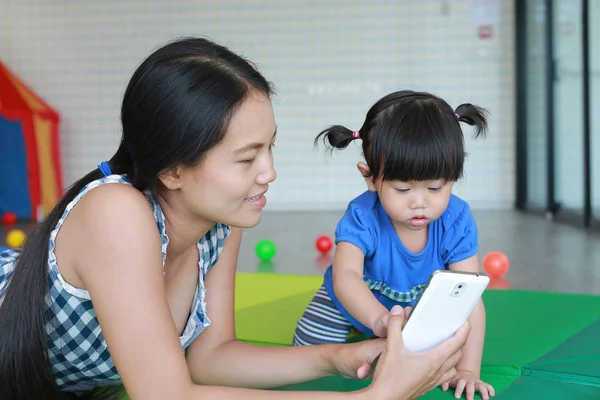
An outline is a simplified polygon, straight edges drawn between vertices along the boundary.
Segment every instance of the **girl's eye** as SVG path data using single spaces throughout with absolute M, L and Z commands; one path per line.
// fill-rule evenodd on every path
M 253 158 L 254 159 L 242 160 L 239 162 L 244 163 L 250 164 L 253 163 L 255 159 Z
M 437 192 L 441 190 L 443 188 L 441 187 L 438 187 L 434 188 L 429 188 L 429 190 L 433 192 Z
M 397 188 L 396 189 L 397 191 L 401 193 L 405 193 L 409 191 L 411 189 Z

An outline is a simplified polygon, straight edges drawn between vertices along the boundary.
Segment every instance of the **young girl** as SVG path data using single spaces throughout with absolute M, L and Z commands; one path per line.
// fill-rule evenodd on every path
M 331 343 L 343 343 L 353 327 L 365 333 L 381 337 L 385 335 L 388 310 L 395 305 L 412 306 L 433 271 L 443 269 L 474 272 L 479 271 L 477 226 L 467 203 L 451 193 L 453 183 L 462 177 L 465 155 L 463 134 L 459 122 L 476 126 L 476 136 L 483 135 L 487 128 L 484 110 L 470 104 L 462 104 L 454 111 L 444 100 L 427 93 L 400 91 L 384 96 L 368 111 L 362 127 L 356 132 L 338 125 L 322 131 L 315 140 L 315 145 L 320 138 L 332 148 L 345 149 L 352 141 L 360 139 L 366 163 L 358 162 L 358 169 L 366 181 L 368 190 L 351 201 L 336 230 L 337 246 L 333 263 L 326 271 L 323 284 L 298 323 L 294 338 L 295 346 Z M 470 318 L 472 328 L 462 362 L 457 366 L 458 376 L 448 384 L 456 389 L 456 395 L 460 396 L 466 387 L 467 398 L 472 400 L 474 389 L 479 390 L 485 400 L 494 389 L 480 381 L 479 376 L 485 329 L 485 315 L 483 303 L 479 301 Z
M 252 227 L 261 220 L 267 188 L 275 178 L 272 150 L 276 130 L 269 83 L 249 62 L 221 46 L 201 38 L 185 38 L 160 47 L 137 68 L 125 92 L 121 110 L 122 140 L 114 156 L 73 184 L 46 219 L 29 236 L 23 249 L 0 250 L 0 400 L 53 400 L 73 398 L 73 393 L 122 383 L 132 400 L 244 399 L 371 398 L 412 399 L 457 374 L 454 369 L 469 331 L 468 323 L 454 338 L 424 354 L 407 352 L 400 338 L 405 313 L 399 307 L 390 311 L 387 339 L 361 344 L 308 348 L 254 346 L 236 341 L 234 321 L 234 281 L 242 228 Z M 367 389 L 353 393 L 300 393 L 257 390 L 291 384 L 336 374 L 357 378 L 368 377 L 371 363 L 383 351 L 373 382 Z

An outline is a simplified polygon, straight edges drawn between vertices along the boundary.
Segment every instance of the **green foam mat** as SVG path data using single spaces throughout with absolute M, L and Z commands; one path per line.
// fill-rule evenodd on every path
M 514 382 L 520 378 L 517 397 L 532 387 L 541 384 L 535 377 L 531 376 L 524 381 L 520 379 L 522 367 L 539 359 L 552 353 L 552 349 L 562 349 L 561 343 L 575 335 L 574 341 L 585 348 L 578 336 L 578 332 L 584 329 L 580 335 L 595 337 L 593 332 L 585 333 L 587 325 L 595 326 L 594 321 L 600 319 L 600 297 L 595 296 L 523 291 L 504 291 L 488 290 L 484 295 L 487 313 L 486 344 L 483 356 L 482 375 L 485 380 L 494 386 L 496 393 L 502 393 Z M 296 322 L 314 295 L 313 291 L 288 297 L 272 303 L 265 303 L 238 311 L 236 315 L 237 336 L 242 340 L 254 342 L 263 341 L 286 345 L 291 343 Z M 285 390 L 308 390 L 351 391 L 361 389 L 368 385 L 370 381 L 354 381 L 336 377 L 329 377 L 310 382 L 281 388 Z M 436 389 L 423 398 L 432 399 L 452 398 L 452 394 Z M 575 363 L 581 368 L 586 369 L 588 367 Z M 559 359 L 557 367 L 560 371 L 561 364 Z M 577 313 L 570 313 L 575 308 Z M 568 384 L 563 390 L 569 389 Z M 590 389 L 575 389 L 585 391 Z
M 486 364 L 521 367 L 539 358 L 573 335 L 600 318 L 600 296 L 523 291 L 490 291 L 486 291 L 483 298 L 486 306 L 487 320 L 484 360 Z
M 501 366 L 518 374 L 521 367 L 537 359 L 596 320 L 600 319 L 600 297 L 580 295 L 522 291 L 502 291 L 488 290 L 484 294 L 487 315 L 486 342 L 483 356 L 485 365 Z M 238 338 L 245 341 L 259 341 L 285 345 L 291 344 L 297 321 L 315 294 L 311 291 L 275 301 L 241 309 L 236 312 L 236 326 Z M 569 313 L 574 309 L 578 309 L 577 313 Z
M 336 376 L 334 377 L 327 377 L 304 383 L 275 388 L 272 390 L 289 391 L 326 391 L 349 392 L 360 390 L 368 386 L 372 382 L 369 380 L 352 380 Z M 518 377 L 508 377 L 489 374 L 483 374 L 482 376 L 485 381 L 493 385 L 497 394 L 510 386 Z M 428 400 L 445 399 L 453 398 L 452 391 L 444 392 L 439 388 L 436 388 L 420 398 Z M 120 395 L 119 400 L 130 400 L 124 390 Z M 478 394 L 475 398 L 481 398 Z
M 552 350 L 523 368 L 524 375 L 544 378 L 590 386 L 600 387 L 600 320 L 598 320 L 562 343 Z
M 535 377 L 525 376 L 520 378 L 508 388 L 497 394 L 494 400 L 526 400 L 533 399 L 556 400 L 595 400 L 600 399 L 600 387 L 582 385 L 570 383 L 549 379 Z
M 314 381 L 278 388 L 278 390 L 291 391 L 329 391 L 350 392 L 362 389 L 368 386 L 372 382 L 369 380 L 351 380 L 340 377 L 326 377 Z M 494 386 L 496 393 L 508 388 L 518 377 L 507 377 L 483 374 L 482 379 Z M 420 398 L 429 400 L 454 398 L 452 391 L 443 392 L 440 388 L 436 388 Z M 478 394 L 475 398 L 481 398 Z

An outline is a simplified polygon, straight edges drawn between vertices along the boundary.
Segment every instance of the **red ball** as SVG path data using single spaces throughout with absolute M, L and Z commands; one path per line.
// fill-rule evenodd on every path
M 316 248 L 321 254 L 325 255 L 329 253 L 333 247 L 334 245 L 333 241 L 329 236 L 325 235 L 322 235 L 317 238 L 315 245 Z
M 17 221 L 17 215 L 12 212 L 5 212 L 2 217 L 2 223 L 5 225 L 9 226 L 14 225 Z
M 494 251 L 489 253 L 484 257 L 483 262 L 483 268 L 486 273 L 491 277 L 497 278 L 501 277 L 508 272 L 509 268 L 509 260 L 502 252 Z

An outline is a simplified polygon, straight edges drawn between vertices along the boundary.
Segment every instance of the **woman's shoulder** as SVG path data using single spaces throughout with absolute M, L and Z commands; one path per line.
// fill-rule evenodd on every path
M 153 269 L 148 266 L 154 264 L 158 268 L 162 268 L 160 239 L 156 232 L 156 223 L 151 207 L 143 193 L 129 184 L 105 184 L 95 181 L 83 188 L 71 203 L 50 235 L 49 261 L 55 261 L 60 268 L 60 272 L 69 283 L 79 288 L 89 290 L 89 282 L 96 281 L 96 274 L 105 272 L 113 268 L 135 269 L 139 265 L 146 265 L 147 271 Z M 124 183 L 116 179 L 110 183 Z
M 116 179 L 114 181 L 108 182 L 95 181 L 85 187 L 66 209 L 63 219 L 68 215 L 68 220 L 64 221 L 65 225 L 61 230 L 69 231 L 71 240 L 80 241 L 90 241 L 99 243 L 118 239 L 126 241 L 139 240 L 148 236 L 144 231 L 151 225 L 154 238 L 156 235 L 156 224 L 151 206 L 142 192 L 123 181 Z M 105 184 L 107 183 L 124 183 L 122 184 Z M 88 243 L 86 247 L 92 245 L 94 243 Z
M 104 178 L 93 182 L 86 186 L 72 202 L 73 206 L 82 209 L 86 215 L 92 218 L 99 215 L 111 219 L 121 216 L 124 213 L 134 218 L 141 213 L 143 215 L 152 215 L 152 209 L 144 193 L 130 185 L 126 180 L 117 178 L 110 180 Z M 125 220 L 130 222 L 130 217 Z

